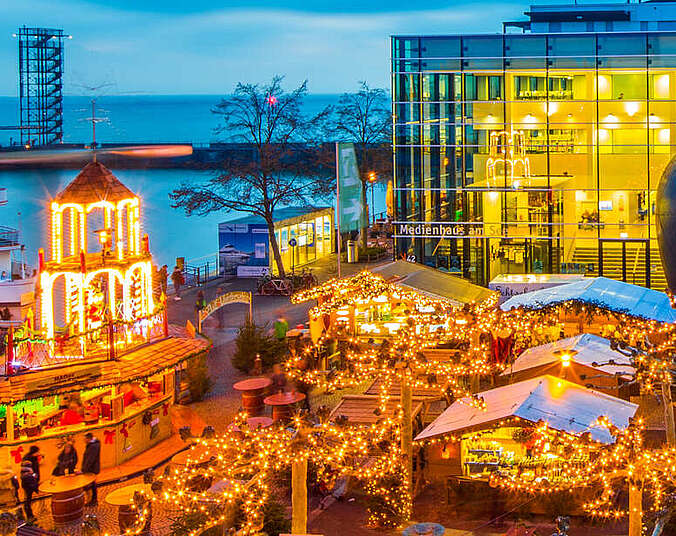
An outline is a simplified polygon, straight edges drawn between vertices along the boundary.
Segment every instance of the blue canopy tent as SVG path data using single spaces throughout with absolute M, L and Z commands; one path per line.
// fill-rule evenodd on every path
M 636 285 L 601 277 L 596 277 L 558 286 L 539 290 L 514 296 L 503 303 L 500 308 L 506 311 L 518 307 L 533 308 L 544 307 L 568 301 L 578 301 L 588 303 L 616 312 L 624 313 L 640 318 L 662 322 L 676 322 L 676 311 L 672 307 L 668 296 L 664 293 Z

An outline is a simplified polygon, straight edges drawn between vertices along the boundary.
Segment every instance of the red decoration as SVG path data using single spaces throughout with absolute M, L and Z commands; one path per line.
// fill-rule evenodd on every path
M 22 458 L 23 446 L 19 446 L 15 449 L 10 451 L 10 454 L 13 456 L 15 463 L 21 463 Z
M 128 438 L 129 433 L 127 429 L 127 423 L 123 423 L 122 428 L 121 426 L 120 433 L 126 438 Z
M 164 403 L 162 406 L 163 416 L 167 416 L 168 415 L 169 403 Z
M 113 429 L 114 430 L 104 430 L 104 444 L 113 444 L 114 437 L 116 433 L 117 432 Z

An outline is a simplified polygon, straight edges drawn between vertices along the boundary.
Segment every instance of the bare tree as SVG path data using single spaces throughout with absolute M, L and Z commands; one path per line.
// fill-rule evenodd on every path
M 253 157 L 230 158 L 218 164 L 219 170 L 213 178 L 200 185 L 185 183 L 170 194 L 174 207 L 184 209 L 187 214 L 205 215 L 214 211 L 243 212 L 262 217 L 267 225 L 271 250 L 279 275 L 284 278 L 285 274 L 279 246 L 274 231 L 275 210 L 284 206 L 308 206 L 331 194 L 333 181 L 330 165 L 321 165 L 328 152 L 315 138 L 325 129 L 324 123 L 331 111 L 329 106 L 316 115 L 307 116 L 302 113 L 302 106 L 307 93 L 307 81 L 290 91 L 282 89 L 282 76 L 276 76 L 266 85 L 238 83 L 233 95 L 225 97 L 212 111 L 220 117 L 221 123 L 216 132 L 228 134 L 231 140 L 249 144 L 253 150 Z
M 383 182 L 389 180 L 392 175 L 392 157 L 391 148 L 392 130 L 391 107 L 390 100 L 386 91 L 381 88 L 371 88 L 366 81 L 361 81 L 357 92 L 343 94 L 340 99 L 336 108 L 336 119 L 335 131 L 339 141 L 354 142 L 359 164 L 360 178 L 362 185 L 362 206 L 367 207 L 367 189 L 369 182 Z M 362 247 L 366 247 L 367 230 L 365 226 L 361 231 L 362 239 Z

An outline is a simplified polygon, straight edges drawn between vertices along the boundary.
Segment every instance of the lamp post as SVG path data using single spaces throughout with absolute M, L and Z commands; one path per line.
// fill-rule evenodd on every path
M 368 172 L 368 180 L 371 186 L 371 205 L 372 217 L 373 225 L 375 225 L 375 218 L 374 195 L 374 188 L 377 181 L 377 174 L 373 171 Z

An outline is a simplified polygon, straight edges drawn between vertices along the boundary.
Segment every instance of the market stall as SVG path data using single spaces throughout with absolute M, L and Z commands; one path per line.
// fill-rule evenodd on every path
M 17 472 L 22 458 L 34 444 L 39 447 L 42 458 L 42 474 L 49 475 L 56 465 L 58 456 L 66 442 L 72 443 L 81 456 L 84 449 L 84 435 L 90 431 L 101 443 L 101 468 L 116 466 L 155 445 L 172 434 L 171 413 L 180 373 L 189 360 L 205 353 L 212 346 L 208 340 L 168 323 L 164 296 L 153 281 L 154 273 L 147 235 L 141 236 L 140 198 L 131 192 L 103 164 L 92 162 L 50 203 L 49 258 L 40 249 L 36 309 L 29 312 L 18 327 L 9 331 L 0 375 L 0 465 Z
M 638 409 L 637 405 L 578 385 L 572 382 L 549 375 L 539 377 L 481 392 L 477 395 L 486 405 L 476 405 L 469 398 L 456 401 L 416 437 L 416 441 L 427 445 L 430 478 L 436 479 L 454 475 L 487 481 L 494 471 L 518 472 L 524 479 L 538 477 L 538 467 L 546 464 L 550 467 L 558 463 L 584 463 L 584 460 L 574 460 L 562 453 L 548 452 L 535 458 L 531 453 L 534 427 L 544 426 L 601 443 L 610 443 L 614 440 L 607 428 L 597 425 L 599 417 L 606 417 L 618 428 L 625 429 Z
M 542 345 L 525 350 L 500 376 L 499 383 L 503 384 L 517 382 L 547 374 L 551 375 L 622 398 L 628 399 L 631 394 L 635 394 L 627 384 L 632 380 L 635 372 L 629 352 L 611 347 L 610 340 L 591 334 L 583 334 Z

